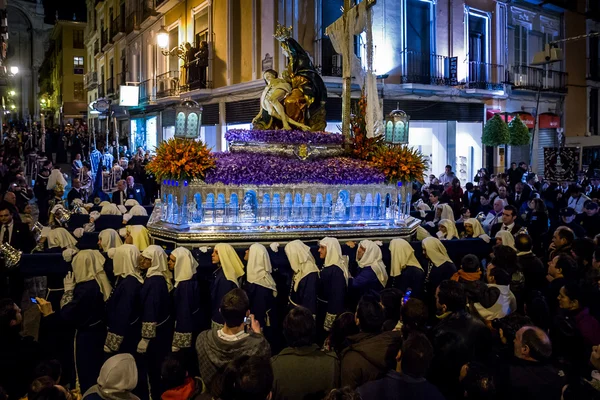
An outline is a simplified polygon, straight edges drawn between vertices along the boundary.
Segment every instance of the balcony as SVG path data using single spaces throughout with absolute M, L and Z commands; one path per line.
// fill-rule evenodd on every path
M 120 15 L 112 21 L 111 25 L 111 29 L 112 37 L 115 41 L 120 39 L 120 37 L 122 37 L 125 32 L 125 17 L 124 15 Z
M 505 74 L 503 65 L 492 64 L 475 61 L 468 61 L 468 75 L 466 81 L 466 86 L 470 89 L 493 90 L 504 90 L 504 84 Z
M 522 65 L 517 66 L 512 66 L 508 72 L 506 81 L 512 85 L 513 90 L 528 90 L 549 92 L 562 93 L 567 93 L 567 84 L 568 74 L 564 72 L 550 70 Z
M 178 96 L 180 92 L 179 79 L 179 71 L 171 71 L 164 74 L 157 76 L 156 83 L 156 98 L 158 99 L 175 96 Z
M 104 52 L 105 48 L 106 47 L 107 47 L 109 43 L 108 34 L 108 29 L 104 29 L 101 33 L 101 47 Z
M 116 76 L 116 85 L 120 86 L 122 85 L 126 85 L 126 73 L 118 73 Z
M 155 94 L 156 89 L 155 80 L 153 79 L 149 79 L 140 83 L 139 88 L 140 86 L 139 99 L 140 104 L 147 104 L 154 101 L 156 98 L 156 92 Z
M 104 98 L 105 96 L 105 87 L 104 83 L 99 83 L 97 87 L 98 89 L 98 98 Z
M 405 84 L 408 83 L 430 85 L 449 85 L 450 81 L 448 61 L 448 57 L 439 55 L 422 53 L 410 50 L 402 52 L 402 56 L 404 61 L 404 65 L 402 69 L 401 82 Z
M 90 90 L 95 88 L 98 84 L 97 71 L 91 71 L 93 72 L 88 72 L 84 77 L 84 89 Z
M 143 0 L 142 15 L 141 23 L 142 21 L 142 23 L 149 19 L 154 18 L 152 17 L 156 17 L 160 14 L 156 11 L 156 8 L 154 0 Z
M 142 21 L 142 15 L 141 10 L 135 9 L 137 10 L 132 11 L 127 17 L 125 27 L 125 34 L 129 34 L 135 31 L 139 31 L 140 29 L 140 25 Z
M 600 81 L 600 59 L 596 58 L 588 58 L 587 61 L 587 79 L 595 81 Z
M 193 64 L 184 66 L 186 71 L 185 75 L 187 80 L 188 81 L 179 83 L 181 92 L 185 92 L 199 89 L 203 89 L 212 88 L 212 83 L 207 80 L 208 67 L 201 67 Z
M 113 94 L 115 93 L 114 86 L 114 78 L 111 77 L 106 80 L 106 92 L 107 96 L 115 95 Z
M 97 56 L 100 52 L 100 44 L 98 40 L 97 39 L 94 45 L 94 56 Z

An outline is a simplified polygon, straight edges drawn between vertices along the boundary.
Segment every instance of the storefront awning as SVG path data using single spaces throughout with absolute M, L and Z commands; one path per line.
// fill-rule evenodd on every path
M 522 121 L 529 129 L 533 129 L 535 125 L 535 118 L 531 113 L 525 112 L 514 112 L 513 115 L 518 115 L 519 117 Z
M 560 127 L 560 117 L 557 115 L 553 113 L 542 113 L 539 117 L 539 128 L 542 129 L 556 129 L 556 128 Z
M 491 119 L 494 115 L 498 114 L 505 122 L 510 123 L 515 116 L 518 115 L 525 125 L 530 129 L 534 129 L 535 117 L 531 113 L 519 111 L 520 112 L 504 112 L 500 110 L 494 109 L 488 109 L 486 112 L 486 120 Z

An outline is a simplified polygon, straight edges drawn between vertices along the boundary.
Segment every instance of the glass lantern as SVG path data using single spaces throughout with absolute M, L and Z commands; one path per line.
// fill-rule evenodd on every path
M 181 102 L 175 109 L 176 116 L 174 136 L 178 138 L 195 139 L 199 137 L 202 118 L 202 114 L 203 108 L 195 101 L 188 98 Z
M 409 122 L 410 118 L 403 110 L 394 110 L 386 117 L 385 130 L 385 141 L 387 145 L 408 144 L 409 138 Z

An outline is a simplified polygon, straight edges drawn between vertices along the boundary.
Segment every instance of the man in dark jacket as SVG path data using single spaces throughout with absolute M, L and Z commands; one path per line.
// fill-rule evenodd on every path
M 361 396 L 362 400 L 444 400 L 444 397 L 437 388 L 425 379 L 425 375 L 433 357 L 433 349 L 431 344 L 425 335 L 418 333 L 414 333 L 409 336 L 407 340 L 403 343 L 402 350 L 398 353 L 396 370 L 389 371 L 385 377 L 379 380 L 365 384 L 358 388 L 358 391 Z
M 528 294 L 534 291 L 543 291 L 547 285 L 546 274 L 547 276 L 547 269 L 542 262 L 532 251 L 533 244 L 532 239 L 528 234 L 518 234 L 515 239 L 515 247 L 517 251 L 517 260 L 519 271 L 524 275 L 526 298 L 528 298 Z
M 441 282 L 436 291 L 436 305 L 439 322 L 432 332 L 431 337 L 435 356 L 430 368 L 429 380 L 439 388 L 447 399 L 461 398 L 462 394 L 458 379 L 462 366 L 472 361 L 486 361 L 490 352 L 491 335 L 489 330 L 480 320 L 473 317 L 466 311 L 467 297 L 463 287 L 460 283 L 450 280 Z
M 497 232 L 501 230 L 507 230 L 511 232 L 513 236 L 517 234 L 522 227 L 515 222 L 518 216 L 518 210 L 513 206 L 509 205 L 503 209 L 501 217 L 501 221 L 491 227 L 490 237 L 495 238 Z
M 135 183 L 133 176 L 128 176 L 126 180 L 127 185 L 126 190 L 126 195 L 127 199 L 133 199 L 137 201 L 140 205 L 144 204 L 144 200 L 146 196 L 145 193 L 144 187 L 140 184 Z
M 584 207 L 583 213 L 577 215 L 575 219 L 575 223 L 581 226 L 585 231 L 588 237 L 593 238 L 600 233 L 600 217 L 599 208 L 598 204 L 592 201 L 587 201 Z
M 351 345 L 341 353 L 341 387 L 348 386 L 355 388 L 381 377 L 390 369 L 394 368 L 396 355 L 401 346 L 401 332 L 395 331 L 380 333 L 385 319 L 384 311 L 377 298 L 370 296 L 363 296 L 358 305 L 355 319 L 360 332 L 347 338 Z
M 473 183 L 469 182 L 466 185 L 466 190 L 463 196 L 462 203 L 463 201 L 463 206 L 469 209 L 473 217 L 477 214 L 480 207 L 480 198 L 481 194 L 480 191 L 475 189 Z
M 554 368 L 549 362 L 552 352 L 552 346 L 549 338 L 545 332 L 539 328 L 531 326 L 526 326 L 517 331 L 514 343 L 514 350 L 515 360 L 508 366 L 508 382 L 501 386 L 507 389 L 509 395 L 505 397 L 514 400 L 530 400 L 534 399 L 559 400 L 561 396 L 564 380 L 559 371 Z
M 283 324 L 283 333 L 289 346 L 271 359 L 274 376 L 272 396 L 274 400 L 285 399 L 289 400 L 320 399 L 324 397 L 333 389 L 339 386 L 339 362 L 335 354 L 321 351 L 314 342 L 315 330 L 315 322 L 311 312 L 303 307 L 296 307 L 287 314 Z

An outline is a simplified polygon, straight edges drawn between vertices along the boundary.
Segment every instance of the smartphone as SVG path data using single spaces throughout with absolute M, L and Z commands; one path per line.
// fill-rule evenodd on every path
M 405 294 L 402 300 L 402 304 L 404 304 L 410 299 L 412 292 L 412 290 L 408 290 Z
M 35 297 L 31 297 L 30 300 L 32 303 L 37 304 L 38 304 L 38 302 Z
M 251 318 L 249 317 L 244 317 L 244 324 L 247 325 L 251 325 Z

